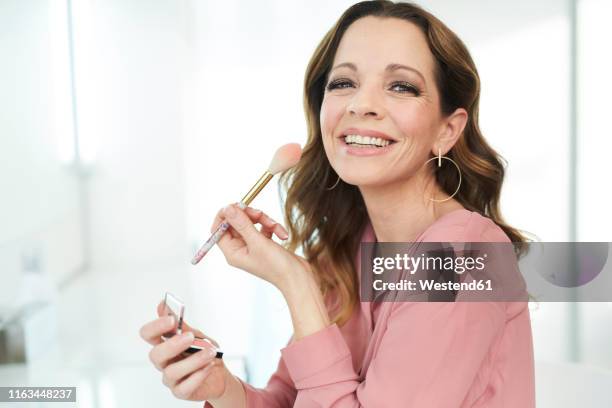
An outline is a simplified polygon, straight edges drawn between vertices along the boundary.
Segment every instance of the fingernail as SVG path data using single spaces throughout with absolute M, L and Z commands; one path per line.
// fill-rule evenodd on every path
M 167 320 L 167 325 L 171 327 L 173 327 L 175 323 L 175 321 L 174 316 L 168 316 L 166 320 Z
M 288 234 L 285 232 L 281 232 L 281 234 L 280 234 L 282 239 L 286 239 L 288 238 Z
M 182 334 L 183 337 L 181 339 L 182 342 L 189 343 L 193 341 L 194 340 L 194 336 L 193 332 L 187 332 Z

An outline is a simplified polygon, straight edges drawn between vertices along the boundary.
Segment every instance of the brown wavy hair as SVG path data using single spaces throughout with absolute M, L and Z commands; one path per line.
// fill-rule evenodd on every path
M 478 72 L 466 46 L 450 29 L 434 16 L 416 4 L 387 1 L 363 1 L 347 9 L 318 45 L 307 67 L 304 85 L 304 105 L 308 134 L 302 157 L 298 165 L 282 173 L 279 182 L 282 197 L 285 190 L 284 205 L 285 222 L 290 231 L 290 238 L 284 246 L 293 253 L 300 247 L 304 257 L 310 264 L 326 301 L 333 299 L 334 304 L 328 304 L 334 322 L 341 325 L 349 319 L 359 297 L 358 279 L 354 259 L 367 218 L 365 203 L 357 186 L 341 182 L 333 190 L 327 190 L 339 177 L 329 163 L 323 145 L 319 117 L 326 82 L 340 41 L 347 28 L 358 19 L 368 16 L 402 19 L 418 26 L 424 34 L 435 60 L 434 77 L 440 96 L 440 111 L 447 116 L 461 107 L 467 110 L 469 117 L 462 135 L 447 155 L 459 165 L 464 178 L 455 199 L 467 209 L 488 217 L 498 225 L 515 244 L 517 256 L 522 254 L 526 240 L 519 231 L 505 223 L 500 213 L 499 200 L 507 162 L 491 148 L 483 137 L 478 125 L 480 84 Z M 456 167 L 443 166 L 436 170 L 435 179 L 445 193 L 452 194 L 459 182 Z

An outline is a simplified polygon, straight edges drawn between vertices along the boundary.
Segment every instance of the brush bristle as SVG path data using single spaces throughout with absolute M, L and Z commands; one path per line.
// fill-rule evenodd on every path
M 284 171 L 296 165 L 300 159 L 302 151 L 301 146 L 297 143 L 289 143 L 278 148 L 269 166 L 268 171 L 273 175 Z

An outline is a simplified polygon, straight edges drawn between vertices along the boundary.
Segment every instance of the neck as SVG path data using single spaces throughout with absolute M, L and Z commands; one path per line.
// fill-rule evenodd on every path
M 454 199 L 439 203 L 429 200 L 430 196 L 440 200 L 448 196 L 433 181 L 426 184 L 429 188 L 423 187 L 424 183 L 413 177 L 413 178 L 383 185 L 371 186 L 359 186 L 362 195 L 367 208 L 368 215 L 377 238 L 378 242 L 412 242 L 435 221 L 445 214 L 464 207 Z

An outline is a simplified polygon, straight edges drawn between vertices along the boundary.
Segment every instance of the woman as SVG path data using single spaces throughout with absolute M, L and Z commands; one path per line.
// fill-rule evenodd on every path
M 523 235 L 502 221 L 498 204 L 505 170 L 498 155 L 485 141 L 478 128 L 479 76 L 468 51 L 459 38 L 435 17 L 414 4 L 367 0 L 350 7 L 322 40 L 308 66 L 305 81 L 305 105 L 309 134 L 300 163 L 281 177 L 286 189 L 285 216 L 291 235 L 283 247 L 271 239 L 272 233 L 285 240 L 287 231 L 260 211 L 229 206 L 218 213 L 211 231 L 225 218 L 232 227 L 219 243 L 228 263 L 266 280 L 281 290 L 290 310 L 294 333 L 265 389 L 257 389 L 233 376 L 221 361 L 201 352 L 184 359 L 179 357 L 194 337 L 190 332 L 162 343 L 160 337 L 172 324 L 162 317 L 142 327 L 141 336 L 154 346 L 149 359 L 163 374 L 163 382 L 181 399 L 206 401 L 208 407 L 534 407 L 533 345 L 527 302 L 393 302 L 375 303 L 359 301 L 359 242 L 525 242 Z M 300 246 L 304 256 L 293 253 Z

